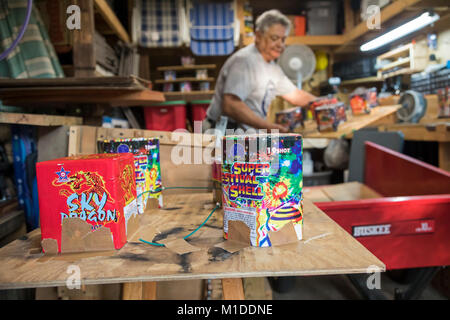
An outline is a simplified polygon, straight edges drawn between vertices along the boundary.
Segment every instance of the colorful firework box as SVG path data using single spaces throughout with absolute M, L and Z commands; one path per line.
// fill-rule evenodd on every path
M 83 250 L 83 246 L 78 250 L 69 250 L 67 244 L 62 243 L 62 233 L 67 234 L 63 227 L 63 220 L 70 218 L 79 218 L 84 230 L 88 229 L 88 234 L 107 227 L 110 231 L 114 248 L 119 250 L 127 241 L 127 223 L 130 218 L 137 216 L 136 194 L 134 172 L 134 160 L 132 154 L 93 154 L 95 155 L 76 156 L 63 158 L 37 163 L 36 169 L 38 188 L 42 240 L 49 239 L 57 242 L 57 252 L 90 251 L 95 249 L 95 240 L 91 245 L 90 250 Z M 68 238 L 76 237 L 77 230 L 70 230 Z M 107 237 L 111 242 L 111 237 Z
M 309 108 L 312 113 L 314 116 L 315 118 L 315 109 L 322 106 L 327 105 L 333 105 L 339 103 L 338 99 L 336 97 L 330 96 L 321 96 L 316 99 L 309 104 Z
M 303 128 L 304 126 L 303 116 L 301 107 L 293 107 L 295 108 L 290 108 L 276 113 L 275 123 L 283 125 L 287 126 L 291 131 L 292 131 L 298 128 Z
M 163 200 L 161 192 L 162 185 L 161 180 L 159 142 L 159 138 L 134 138 L 130 139 L 103 140 L 105 141 L 99 143 L 99 148 L 100 152 L 109 153 L 133 153 L 135 161 L 136 187 L 138 198 L 138 210 L 140 214 L 144 213 L 149 198 L 153 198 L 157 199 L 159 203 L 159 207 L 163 207 Z
M 244 136 L 224 136 L 222 148 L 223 153 L 222 172 L 222 196 L 224 212 L 224 237 L 228 240 L 228 221 L 235 220 L 244 222 L 250 229 L 251 245 L 261 247 L 271 246 L 269 231 L 277 232 L 285 225 L 292 222 L 298 239 L 302 239 L 303 212 L 302 193 L 302 136 L 297 134 L 285 134 L 281 135 L 269 134 L 256 134 Z
M 330 105 L 326 105 L 319 107 L 315 109 L 315 117 L 317 122 L 318 130 L 321 132 L 333 131 L 337 131 L 339 124 L 346 121 L 346 116 L 345 107 L 344 103 L 341 102 L 336 104 Z

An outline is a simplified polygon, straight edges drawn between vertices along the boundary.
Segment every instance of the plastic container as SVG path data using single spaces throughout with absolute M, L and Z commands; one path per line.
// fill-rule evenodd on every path
M 206 117 L 206 112 L 210 104 L 211 100 L 195 100 L 191 102 L 191 120 L 194 121 L 203 121 Z
M 145 107 L 144 111 L 146 127 L 149 130 L 169 131 L 173 131 L 177 129 L 186 129 L 186 101 L 179 100 L 181 101 L 169 101 L 155 104 L 149 107 Z

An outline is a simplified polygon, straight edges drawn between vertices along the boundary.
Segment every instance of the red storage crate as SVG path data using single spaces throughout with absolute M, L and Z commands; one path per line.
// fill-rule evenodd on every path
M 155 104 L 149 107 L 145 107 L 144 110 L 146 126 L 147 130 L 172 131 L 179 129 L 186 129 L 186 101 L 168 101 L 161 103 Z
M 191 102 L 191 119 L 193 122 L 196 121 L 203 121 L 206 117 L 206 112 L 210 104 L 211 100 L 196 100 Z

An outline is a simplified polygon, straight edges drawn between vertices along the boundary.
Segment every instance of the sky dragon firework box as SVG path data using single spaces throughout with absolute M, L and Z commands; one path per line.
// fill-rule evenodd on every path
M 120 249 L 127 241 L 127 222 L 138 215 L 136 200 L 136 191 L 134 169 L 134 159 L 132 154 L 95 154 L 69 157 L 36 163 L 40 214 L 40 223 L 42 239 L 42 245 L 45 253 L 51 246 L 53 252 L 69 252 L 92 251 L 111 249 Z
M 222 150 L 223 154 L 222 171 L 222 182 L 224 217 L 224 237 L 228 240 L 228 222 L 234 220 L 243 222 L 250 228 L 250 240 L 252 246 L 264 247 L 272 245 L 269 236 L 269 231 L 276 232 L 292 221 L 298 240 L 302 239 L 303 210 L 302 191 L 302 136 L 297 134 L 254 134 L 256 135 L 228 136 L 223 137 Z
M 153 198 L 158 199 L 159 207 L 163 206 L 161 190 L 162 187 L 161 180 L 160 159 L 159 138 L 134 138 L 128 139 L 106 140 L 98 143 L 100 152 L 111 153 L 131 153 L 134 155 L 136 187 L 138 198 L 137 200 L 138 210 L 140 214 L 144 213 L 149 198 Z

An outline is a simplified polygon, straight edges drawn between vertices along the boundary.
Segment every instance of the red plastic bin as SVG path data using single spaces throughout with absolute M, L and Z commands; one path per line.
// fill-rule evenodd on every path
M 144 107 L 144 111 L 146 127 L 148 130 L 169 131 L 173 131 L 177 129 L 186 129 L 186 101 L 168 101 L 166 102 L 159 103 L 149 106 L 151 107 Z
M 195 100 L 191 102 L 191 119 L 193 122 L 196 121 L 203 121 L 206 117 L 206 112 L 210 104 L 211 100 Z

